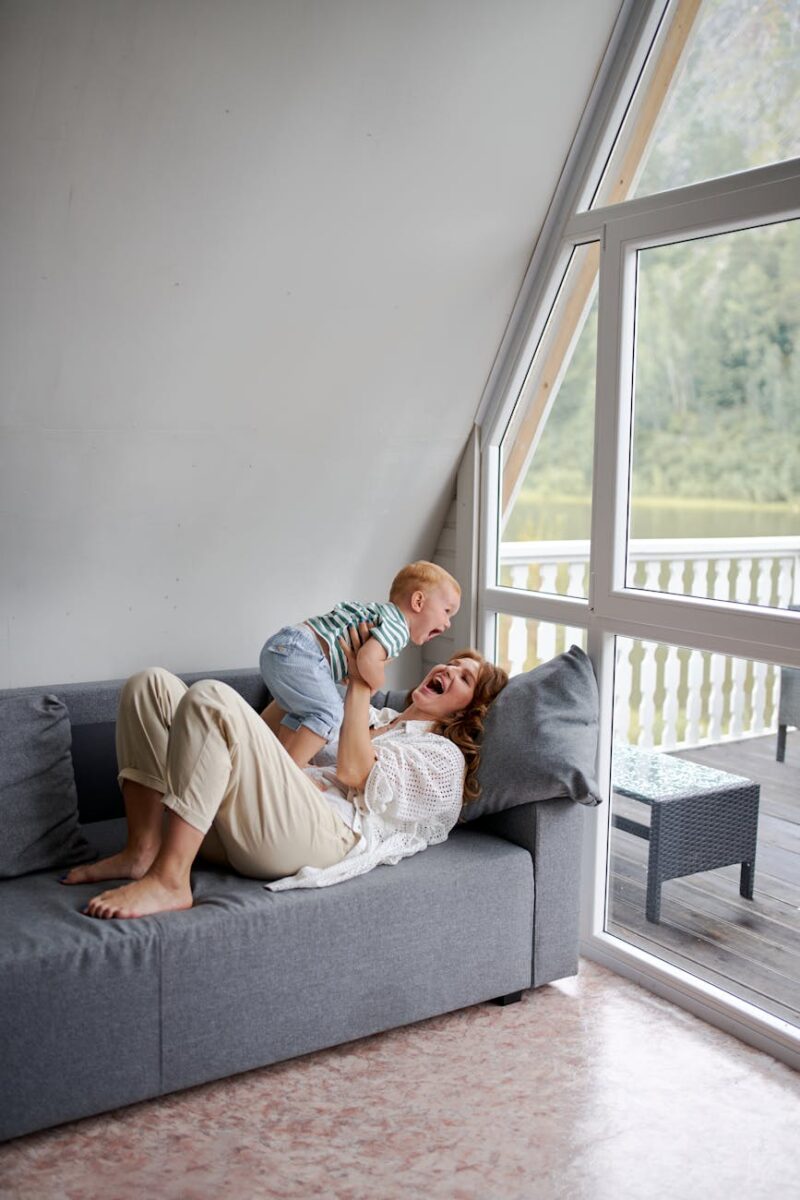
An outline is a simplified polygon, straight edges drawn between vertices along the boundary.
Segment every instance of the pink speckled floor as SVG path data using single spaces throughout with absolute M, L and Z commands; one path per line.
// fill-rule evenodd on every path
M 580 977 L 527 994 L 510 1008 L 483 1005 L 235 1078 L 16 1140 L 0 1148 L 0 1194 L 4 1200 L 241 1200 L 323 1197 L 327 1200 L 712 1200 L 792 1200 L 800 1195 L 800 1075 L 594 964 L 583 962 Z

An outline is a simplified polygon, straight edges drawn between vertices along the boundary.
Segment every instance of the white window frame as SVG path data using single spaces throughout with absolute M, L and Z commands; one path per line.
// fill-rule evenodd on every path
M 527 283 L 493 374 L 494 392 L 484 406 L 480 478 L 480 535 L 477 626 L 480 647 L 489 654 L 495 649 L 498 615 L 504 614 L 587 629 L 588 649 L 598 677 L 602 715 L 598 768 L 605 804 L 587 811 L 581 953 L 631 978 L 796 1067 L 800 1067 L 800 1029 L 604 930 L 610 829 L 610 770 L 615 635 L 672 644 L 800 668 L 800 623 L 796 614 L 736 603 L 642 591 L 625 586 L 629 446 L 633 375 L 636 264 L 639 249 L 800 218 L 800 158 L 781 163 L 571 216 L 568 209 L 559 224 L 550 213 L 550 237 L 538 257 L 545 277 Z M 497 585 L 501 442 L 532 356 L 573 247 L 593 240 L 602 244 L 598 299 L 598 343 L 590 587 L 588 600 L 518 590 Z M 566 196 L 588 195 L 600 166 L 596 153 L 588 166 L 584 165 L 563 192 Z

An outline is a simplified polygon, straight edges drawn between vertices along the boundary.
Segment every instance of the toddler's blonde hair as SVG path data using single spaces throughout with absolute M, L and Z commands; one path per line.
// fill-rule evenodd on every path
M 420 590 L 424 592 L 443 585 L 449 585 L 454 588 L 457 594 L 461 596 L 461 589 L 458 581 L 443 568 L 436 564 L 425 560 L 421 560 L 405 565 L 396 575 L 390 587 L 389 600 L 395 604 L 398 600 L 405 600 L 415 591 Z

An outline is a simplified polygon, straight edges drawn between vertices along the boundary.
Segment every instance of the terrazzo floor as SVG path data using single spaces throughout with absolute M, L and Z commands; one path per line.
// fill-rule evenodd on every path
M 800 1198 L 800 1075 L 595 964 L 583 961 L 580 976 L 527 994 L 514 1006 L 483 1005 L 258 1071 L 13 1141 L 0 1148 L 0 1196 L 5 1200 L 244 1200 L 320 1197 L 335 1200 L 707 1200 Z

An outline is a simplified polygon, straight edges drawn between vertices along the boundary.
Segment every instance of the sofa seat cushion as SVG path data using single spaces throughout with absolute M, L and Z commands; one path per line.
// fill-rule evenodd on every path
M 162 926 L 163 954 L 164 1085 L 170 1090 L 363 1036 L 530 987 L 533 898 L 532 858 L 526 851 L 485 833 L 456 830 L 448 840 L 394 866 L 385 866 L 330 888 L 269 893 L 258 882 L 207 871 L 196 874 L 194 908 Z
M 533 897 L 532 859 L 525 850 L 477 829 L 456 829 L 447 842 L 404 861 L 328 889 L 269 893 L 260 882 L 202 865 L 192 873 L 195 904 L 191 910 L 126 921 L 98 921 L 79 912 L 98 885 L 62 886 L 50 871 L 3 883 L 0 963 L 0 1039 L 12 1048 L 7 1076 L 15 1097 L 12 1135 L 42 1125 L 42 1095 L 51 1090 L 54 1120 L 70 1119 L 357 1038 L 530 986 Z M 88 825 L 83 829 L 101 856 L 119 848 L 124 837 L 124 820 Z M 112 1078 L 101 1066 L 111 1058 L 120 1064 Z M 25 1125 L 26 1107 L 36 1113 L 35 1124 Z

